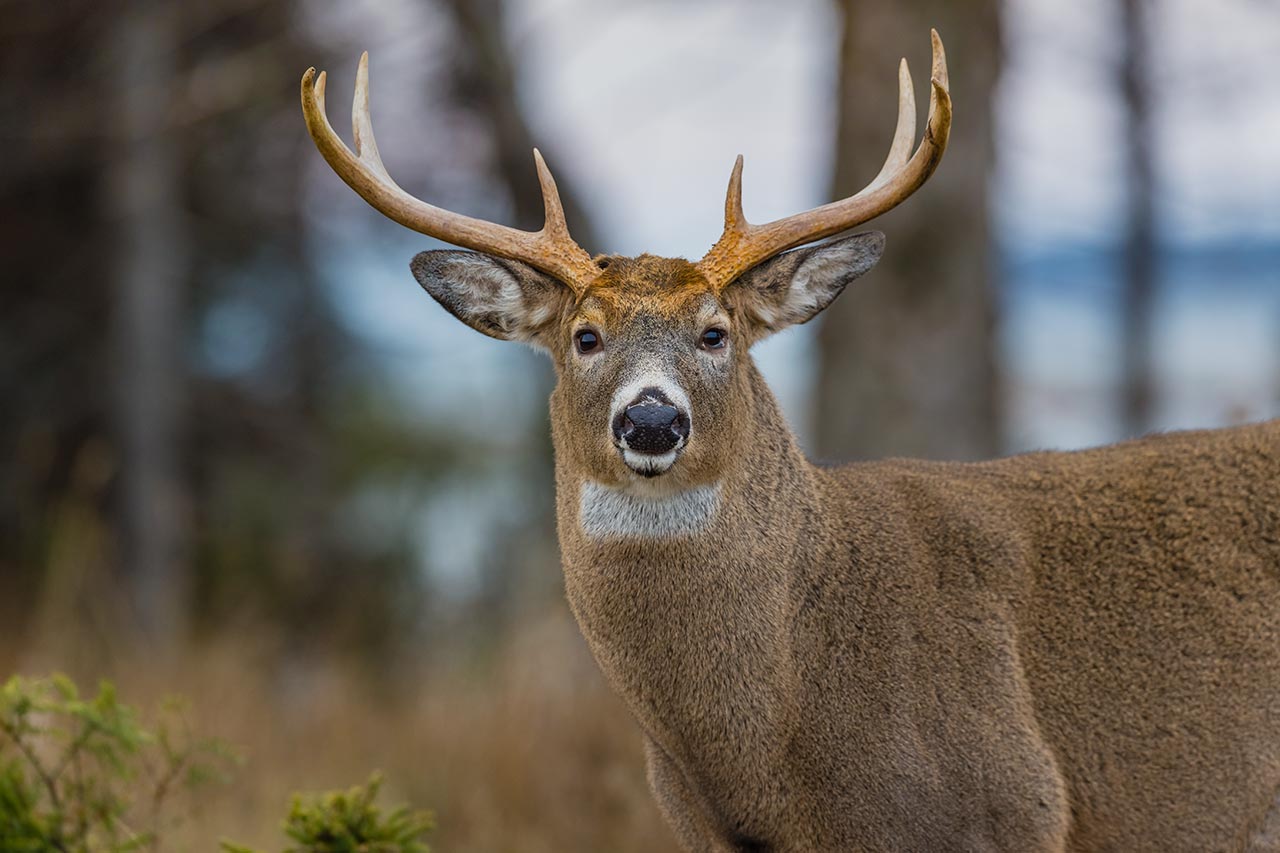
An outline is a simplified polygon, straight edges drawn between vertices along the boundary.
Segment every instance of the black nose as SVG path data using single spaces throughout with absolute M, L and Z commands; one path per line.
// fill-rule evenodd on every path
M 614 419 L 613 430 L 615 438 L 629 449 L 637 452 L 651 454 L 662 454 L 673 450 L 682 439 L 687 439 L 689 434 L 689 419 L 675 407 L 652 397 L 642 397 L 642 402 L 630 405 Z

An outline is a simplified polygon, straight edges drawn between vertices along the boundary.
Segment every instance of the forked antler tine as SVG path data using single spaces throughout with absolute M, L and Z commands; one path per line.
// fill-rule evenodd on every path
M 916 106 L 913 81 L 911 77 L 907 60 L 902 58 L 899 68 L 899 105 L 897 123 L 894 137 L 888 154 L 881 170 L 866 188 L 873 189 L 888 181 L 892 176 L 906 165 L 911 156 L 916 134 Z
M 340 138 L 328 120 L 324 102 L 326 75 L 309 68 L 302 78 L 301 94 L 302 108 L 310 136 L 335 173 L 374 208 L 404 226 L 455 245 L 524 262 L 557 278 L 579 293 L 599 272 L 589 255 L 570 238 L 554 181 L 539 153 L 534 153 L 547 214 L 547 223 L 539 232 L 526 232 L 438 208 L 408 194 L 392 180 L 383 163 L 373 133 L 369 112 L 368 54 L 361 57 L 353 102 L 354 153 Z
M 539 150 L 535 147 L 533 151 L 536 169 L 544 204 L 544 220 L 543 233 L 565 239 L 570 239 L 563 207 L 554 178 Z
M 352 116 L 354 151 L 357 157 L 372 168 L 383 178 L 394 185 L 395 183 L 388 173 L 381 159 L 372 127 L 369 102 L 368 59 L 368 51 L 362 53 L 358 67 L 352 106 Z
M 745 218 L 742 205 L 742 174 L 744 162 L 743 154 L 738 154 L 732 171 L 726 195 L 725 210 L 725 224 L 726 230 L 732 229 L 739 230 L 749 226 Z
M 932 62 L 930 109 L 927 130 L 913 154 L 911 150 L 915 135 L 914 91 L 905 61 L 899 66 L 899 114 L 893 142 L 883 168 L 874 180 L 855 195 L 794 216 L 759 225 L 748 223 L 741 211 L 741 156 L 735 164 L 726 198 L 724 233 L 696 266 L 718 290 L 749 269 L 782 251 L 836 234 L 881 215 L 907 198 L 930 177 L 944 153 L 952 120 L 945 55 L 940 37 L 932 30 Z
M 936 29 L 931 29 L 931 38 L 932 60 L 931 78 L 945 90 L 949 92 L 949 79 L 945 54 L 945 48 Z

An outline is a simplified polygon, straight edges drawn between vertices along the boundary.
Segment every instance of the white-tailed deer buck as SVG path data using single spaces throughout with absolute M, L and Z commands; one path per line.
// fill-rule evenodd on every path
M 935 32 L 928 127 L 914 153 L 916 104 L 904 62 L 897 131 L 882 173 L 856 196 L 762 226 L 746 222 L 741 209 L 741 158 L 731 174 L 723 236 L 702 260 L 589 255 L 569 238 L 552 175 L 534 152 L 547 207 L 545 228 L 532 234 L 450 213 L 413 198 L 392 182 L 379 157 L 369 119 L 366 59 L 361 60 L 354 105 L 355 153 L 342 143 L 324 116 L 324 74 L 302 79 L 302 103 L 310 135 L 337 174 L 379 211 L 408 227 L 477 252 L 425 251 L 410 264 L 420 284 L 452 314 L 488 336 L 529 342 L 550 354 L 559 380 L 551 398 L 559 531 L 569 603 L 603 671 L 634 714 L 646 736 L 652 787 L 673 829 L 689 851 L 1187 851 L 1280 849 L 1280 421 L 1226 430 L 1172 434 L 1084 452 L 1038 453 L 973 465 L 900 460 L 820 468 L 805 460 L 748 352 L 753 343 L 784 327 L 810 320 L 879 259 L 884 237 L 873 232 L 808 246 L 871 219 L 904 200 L 927 180 L 943 155 L 952 118 L 945 59 Z

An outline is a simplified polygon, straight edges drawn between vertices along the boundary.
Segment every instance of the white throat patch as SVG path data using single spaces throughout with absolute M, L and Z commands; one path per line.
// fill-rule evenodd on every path
M 668 496 L 656 497 L 641 497 L 594 482 L 583 482 L 580 495 L 579 522 L 585 534 L 592 539 L 627 538 L 653 539 L 695 535 L 705 530 L 714 520 L 720 507 L 721 489 L 719 484 L 698 487 Z

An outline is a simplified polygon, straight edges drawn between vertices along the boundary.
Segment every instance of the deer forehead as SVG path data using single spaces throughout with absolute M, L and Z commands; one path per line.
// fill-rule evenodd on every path
M 633 306 L 643 304 L 651 310 L 657 309 L 675 315 L 708 298 L 715 298 L 712 284 L 688 261 L 679 257 L 660 257 L 652 255 L 641 255 L 637 257 L 611 256 L 599 261 L 607 265 L 585 290 L 580 301 L 582 305 L 592 304 L 624 313 Z
M 639 318 L 668 323 L 687 322 L 716 310 L 719 304 L 711 284 L 691 263 L 683 259 L 643 255 L 635 258 L 611 257 L 601 260 L 608 265 L 586 289 L 578 305 L 578 314 L 586 319 L 607 325 L 631 324 Z

